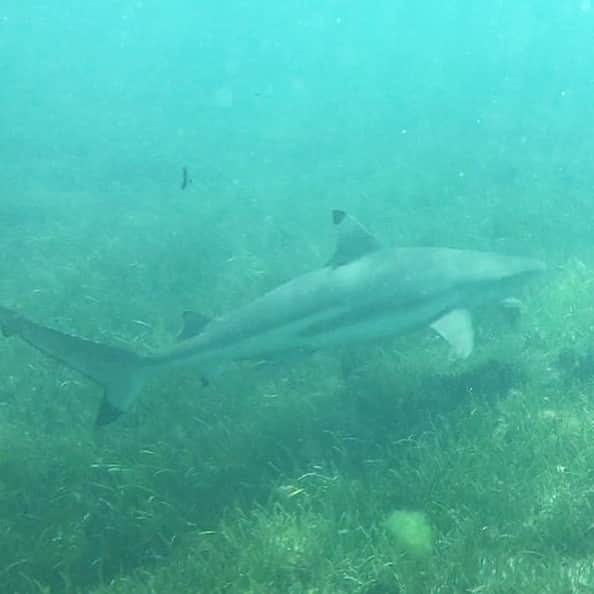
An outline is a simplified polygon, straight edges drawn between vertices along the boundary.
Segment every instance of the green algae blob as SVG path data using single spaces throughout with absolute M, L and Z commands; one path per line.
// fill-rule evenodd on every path
M 433 538 L 432 529 L 425 514 L 421 512 L 398 510 L 390 514 L 385 525 L 394 538 L 398 547 L 404 552 L 410 556 L 417 559 L 425 558 L 431 555 L 433 547 Z

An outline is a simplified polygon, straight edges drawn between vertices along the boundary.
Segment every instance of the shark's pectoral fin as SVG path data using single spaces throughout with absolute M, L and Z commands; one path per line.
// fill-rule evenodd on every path
M 474 342 L 474 333 L 471 316 L 469 311 L 465 309 L 454 309 L 449 312 L 431 324 L 431 327 L 445 339 L 450 345 L 455 356 L 461 358 L 466 358 L 472 353 Z
M 183 323 L 182 328 L 177 337 L 179 341 L 187 340 L 201 333 L 206 325 L 210 322 L 210 318 L 204 315 L 191 311 L 184 311 L 183 316 Z
M 336 249 L 334 254 L 327 264 L 329 266 L 338 267 L 358 259 L 368 253 L 381 249 L 381 244 L 366 228 L 353 217 L 340 210 L 334 210 L 332 214 L 334 223 L 337 227 L 338 231 Z

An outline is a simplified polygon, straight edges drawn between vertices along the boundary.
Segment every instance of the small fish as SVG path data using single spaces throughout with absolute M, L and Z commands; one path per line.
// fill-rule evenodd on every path
M 182 169 L 182 175 L 181 190 L 185 190 L 187 186 L 191 184 L 192 180 L 189 176 L 188 170 L 186 166 L 185 165 Z

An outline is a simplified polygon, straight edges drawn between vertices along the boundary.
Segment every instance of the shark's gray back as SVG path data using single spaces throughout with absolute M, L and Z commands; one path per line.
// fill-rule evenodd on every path
M 328 266 L 300 276 L 272 290 L 246 305 L 231 311 L 206 325 L 201 334 L 169 352 L 165 358 L 174 359 L 188 353 L 208 355 L 245 345 L 245 355 L 249 357 L 251 345 L 264 335 L 271 340 L 257 342 L 272 351 L 290 335 L 293 344 L 298 348 L 349 341 L 349 330 L 375 319 L 381 324 L 392 323 L 393 333 L 430 323 L 450 309 L 471 306 L 481 300 L 509 296 L 509 291 L 527 275 L 542 270 L 543 266 L 538 260 L 503 256 L 488 253 L 441 248 L 393 248 L 376 250 L 353 261 L 336 267 Z M 353 339 L 361 339 L 358 333 L 352 332 Z M 390 334 L 390 327 L 386 326 L 386 334 Z

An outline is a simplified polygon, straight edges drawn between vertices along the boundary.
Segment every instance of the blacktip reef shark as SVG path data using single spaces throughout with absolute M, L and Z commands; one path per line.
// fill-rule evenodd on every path
M 343 211 L 335 210 L 332 217 L 338 234 L 335 254 L 325 266 L 288 281 L 251 302 L 212 320 L 193 314 L 186 314 L 185 326 L 176 345 L 161 351 L 143 354 L 70 335 L 36 323 L 9 309 L 0 308 L 0 325 L 5 336 L 17 336 L 33 347 L 101 385 L 105 391 L 95 423 L 100 426 L 112 421 L 129 408 L 147 380 L 162 367 L 194 361 L 198 367 L 223 362 L 275 357 L 290 351 L 306 352 L 404 334 L 429 325 L 446 339 L 459 357 L 467 357 L 473 349 L 474 335 L 469 309 L 486 302 L 503 300 L 528 279 L 546 268 L 540 260 L 484 252 L 430 247 L 382 247 L 376 238 L 355 219 Z

